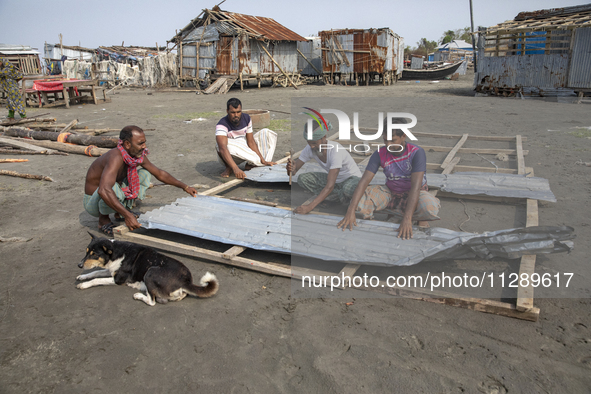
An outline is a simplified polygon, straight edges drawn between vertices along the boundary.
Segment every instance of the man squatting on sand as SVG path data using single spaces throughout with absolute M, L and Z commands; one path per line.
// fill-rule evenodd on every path
M 313 123 L 306 123 L 303 134 L 308 143 L 296 161 L 294 166 L 290 159 L 287 164 L 287 171 L 289 175 L 293 168 L 292 176 L 308 161 L 314 159 L 322 168 L 326 172 L 311 172 L 300 174 L 297 181 L 299 186 L 316 195 L 296 209 L 294 213 L 306 214 L 313 210 L 316 206 L 325 200 L 330 201 L 339 201 L 343 204 L 348 204 L 361 178 L 361 172 L 349 152 L 337 142 L 327 140 L 326 136 L 327 130 L 321 125 L 309 133 L 309 128 Z
M 248 114 L 242 113 L 242 108 L 241 101 L 236 98 L 231 98 L 227 103 L 227 116 L 221 119 L 216 126 L 216 148 L 218 155 L 218 159 L 226 168 L 220 177 L 228 177 L 233 172 L 237 179 L 244 179 L 246 174 L 237 166 L 246 160 L 245 171 L 249 170 L 256 166 L 270 166 L 277 163 L 271 161 L 274 153 L 277 141 L 277 134 L 271 130 L 265 128 L 253 135 L 253 130 L 251 118 Z
M 121 130 L 117 147 L 110 150 L 95 160 L 90 167 L 87 173 L 85 187 L 85 193 L 83 202 L 85 210 L 91 215 L 99 218 L 99 229 L 106 235 L 112 235 L 114 225 L 108 215 L 114 212 L 116 219 L 124 219 L 127 226 L 131 231 L 142 226 L 137 221 L 138 214 L 131 211 L 135 199 L 143 200 L 150 183 L 151 174 L 163 183 L 178 187 L 194 197 L 198 191 L 178 180 L 165 171 L 161 170 L 149 161 L 145 135 L 142 129 L 136 126 L 126 126 Z M 144 167 L 138 170 L 138 166 Z
M 437 198 L 428 193 L 426 173 L 426 155 L 423 148 L 406 142 L 406 135 L 401 129 L 393 129 L 392 134 L 392 139 L 388 140 L 387 133 L 383 135 L 385 145 L 373 153 L 361 179 L 354 193 L 345 217 L 338 223 L 337 227 L 351 230 L 356 224 L 356 212 L 365 219 L 372 219 L 374 211 L 389 209 L 392 214 L 401 219 L 398 231 L 398 238 L 409 239 L 413 237 L 412 226 L 412 220 L 418 221 L 419 227 L 428 227 L 428 221 L 437 220 L 440 207 L 440 203 Z M 376 185 L 368 186 L 380 167 L 382 167 L 386 176 L 386 185 L 382 186 Z M 407 123 L 406 118 L 394 118 L 391 123 L 400 124 Z M 383 130 L 387 130 L 387 119 L 384 119 L 384 125 Z

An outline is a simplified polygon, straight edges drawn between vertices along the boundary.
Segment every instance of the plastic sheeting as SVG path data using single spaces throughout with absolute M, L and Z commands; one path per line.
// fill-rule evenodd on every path
M 556 202 L 556 198 L 550 189 L 548 179 L 537 177 L 526 177 L 525 175 L 471 172 L 461 172 L 446 175 L 427 173 L 427 186 L 447 192 L 464 195 L 483 195 L 500 197 L 525 198 Z M 245 172 L 247 179 L 258 182 L 289 182 L 285 164 L 268 167 L 257 167 Z M 308 172 L 325 172 L 319 165 L 311 161 L 307 163 L 292 177 L 292 181 L 297 182 L 298 175 Z M 385 185 L 385 175 L 380 170 L 374 177 L 370 184 Z M 360 165 L 362 173 L 365 167 Z
M 176 86 L 178 81 L 178 72 L 176 64 L 176 55 L 172 53 L 166 53 L 162 52 L 157 56 L 149 56 L 139 59 L 136 65 L 132 66 L 124 63 L 119 63 L 112 60 L 105 60 L 96 63 L 99 81 L 127 86 L 143 86 L 147 87 L 162 86 Z M 75 60 L 66 60 L 64 63 L 64 73 L 68 78 L 79 79 L 91 79 L 91 62 Z
M 159 229 L 188 235 L 209 240 L 261 250 L 274 251 L 330 261 L 344 261 L 377 266 L 408 266 L 424 261 L 435 261 L 451 259 L 481 258 L 486 259 L 497 257 L 513 259 L 528 254 L 570 252 L 573 247 L 573 229 L 569 227 L 534 227 L 504 230 L 479 234 L 460 232 L 435 227 L 425 232 L 415 229 L 414 238 L 407 240 L 397 238 L 398 225 L 385 222 L 358 220 L 354 231 L 343 231 L 335 226 L 343 217 L 323 215 L 295 215 L 283 209 L 207 196 L 180 198 L 174 203 L 140 215 L 139 222 L 149 229 Z

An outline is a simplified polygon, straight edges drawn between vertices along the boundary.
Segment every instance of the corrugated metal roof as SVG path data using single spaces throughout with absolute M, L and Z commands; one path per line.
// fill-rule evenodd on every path
M 562 28 L 573 28 L 591 25 L 591 4 L 586 5 L 529 12 L 523 12 L 517 15 L 514 20 L 507 21 L 487 28 L 487 34 L 501 30 L 513 31 L 518 30 L 540 30 Z
M 540 177 L 525 177 L 525 175 L 470 172 L 461 172 L 446 175 L 430 173 L 427 174 L 427 182 L 429 187 L 436 188 L 446 192 L 465 195 L 483 195 L 501 197 L 534 199 L 552 202 L 556 202 L 556 198 L 550 189 L 548 180 Z M 285 164 L 271 166 L 257 167 L 245 172 L 247 179 L 259 182 L 278 182 L 282 183 L 289 182 Z M 292 182 L 296 182 L 299 175 L 309 172 L 325 172 L 319 165 L 313 162 L 307 162 L 292 178 Z M 384 185 L 386 177 L 381 170 L 374 177 L 370 184 Z M 361 171 L 364 172 L 365 166 L 360 166 Z
M 229 12 L 224 12 L 225 16 L 237 23 L 240 26 L 246 30 L 252 32 L 256 35 L 262 36 L 266 39 L 276 41 L 306 41 L 304 37 L 301 36 L 275 21 L 274 19 L 265 17 L 253 16 Z
M 265 40 L 276 41 L 306 41 L 306 39 L 270 18 L 242 14 L 224 11 L 216 11 L 205 9 L 202 16 L 194 19 L 177 34 L 171 39 L 172 43 L 182 37 L 184 39 L 188 33 L 205 24 L 206 20 L 210 19 L 210 23 L 215 24 L 221 34 L 237 35 L 242 33 Z
M 517 258 L 521 255 L 570 251 L 572 247 L 573 229 L 569 227 L 532 227 L 525 229 L 515 229 L 479 234 L 459 232 L 434 227 L 425 232 L 415 229 L 413 239 L 403 240 L 396 237 L 398 225 L 384 222 L 358 220 L 354 231 L 343 231 L 335 226 L 343 217 L 318 215 L 293 215 L 291 211 L 209 196 L 179 198 L 175 203 L 140 215 L 139 222 L 149 229 L 155 228 L 234 245 L 238 245 L 260 250 L 274 251 L 332 261 L 343 261 L 382 266 L 412 265 L 424 260 L 433 261 L 458 258 L 491 258 L 496 257 Z

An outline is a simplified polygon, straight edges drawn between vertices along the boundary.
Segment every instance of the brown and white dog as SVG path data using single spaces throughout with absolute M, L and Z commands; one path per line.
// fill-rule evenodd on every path
M 182 300 L 187 294 L 203 298 L 213 296 L 218 290 L 219 284 L 216 276 L 208 272 L 201 278 L 199 285 L 193 285 L 191 273 L 187 267 L 177 260 L 159 253 L 152 248 L 132 243 L 113 240 L 105 238 L 98 238 L 90 234 L 92 239 L 86 250 L 86 255 L 79 264 L 79 268 L 90 269 L 98 267 L 103 269 L 80 275 L 76 279 L 80 281 L 87 281 L 76 285 L 80 290 L 101 285 L 121 285 L 125 284 L 141 291 L 134 294 L 134 299 L 143 301 L 150 306 L 160 303 Z

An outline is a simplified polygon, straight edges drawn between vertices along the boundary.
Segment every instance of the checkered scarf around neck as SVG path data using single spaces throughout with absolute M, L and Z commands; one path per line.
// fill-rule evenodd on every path
M 145 156 L 149 153 L 148 149 L 144 149 L 141 157 L 137 158 L 131 157 L 127 151 L 123 147 L 123 141 L 119 139 L 117 146 L 122 155 L 123 159 L 125 163 L 128 167 L 127 174 L 128 186 L 121 188 L 128 200 L 136 199 L 138 195 L 140 190 L 140 186 L 139 177 L 137 173 L 137 166 L 143 162 Z

